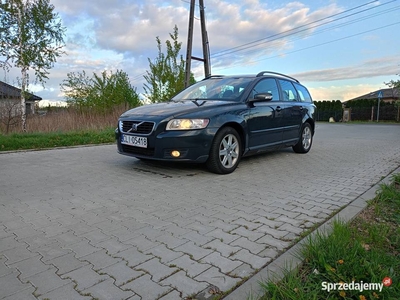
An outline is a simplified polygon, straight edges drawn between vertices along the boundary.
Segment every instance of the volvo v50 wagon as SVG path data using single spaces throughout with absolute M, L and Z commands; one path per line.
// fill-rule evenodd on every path
M 255 75 L 219 76 L 213 75 L 188 87 L 167 102 L 145 105 L 127 111 L 120 116 L 116 133 L 118 152 L 141 159 L 167 161 L 205 163 L 210 171 L 220 174 L 228 174 L 235 170 L 242 157 L 291 146 L 296 153 L 308 153 L 311 147 L 315 129 L 314 111 L 315 107 L 309 92 L 299 81 L 289 76 L 275 72 L 265 71 Z

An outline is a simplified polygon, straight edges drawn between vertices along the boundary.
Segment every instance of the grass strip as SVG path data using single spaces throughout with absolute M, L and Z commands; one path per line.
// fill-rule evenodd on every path
M 277 300 L 346 299 L 369 300 L 376 299 L 400 299 L 400 174 L 396 174 L 391 185 L 381 185 L 380 190 L 375 199 L 370 201 L 368 207 L 349 223 L 337 221 L 333 225 L 332 232 L 328 234 L 317 233 L 313 238 L 309 238 L 298 253 L 303 262 L 297 269 L 284 271 L 285 277 L 278 281 L 271 281 L 260 283 L 265 292 L 261 300 L 271 299 Z
M 21 150 L 36 149 L 34 150 L 58 147 L 62 147 L 93 144 L 111 143 L 115 141 L 114 128 L 108 128 L 106 129 L 102 129 L 98 131 L 91 130 L 72 132 L 62 132 L 40 133 L 22 133 L 7 135 L 0 135 L 0 151 L 8 151 Z

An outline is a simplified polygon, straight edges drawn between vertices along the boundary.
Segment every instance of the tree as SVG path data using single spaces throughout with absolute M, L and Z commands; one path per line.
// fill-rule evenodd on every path
M 50 0 L 1 0 L 0 5 L 0 56 L 5 57 L 5 60 L 0 62 L 1 66 L 8 70 L 13 62 L 15 67 L 21 69 L 21 110 L 22 130 L 26 132 L 26 115 L 25 100 L 27 93 L 27 88 L 29 84 L 28 72 L 31 68 L 36 75 L 36 80 L 44 84 L 49 74 L 48 70 L 52 68 L 57 59 L 63 52 L 65 28 L 62 25 L 58 14 L 54 12 L 54 6 L 50 4 Z
M 185 62 L 182 55 L 179 54 L 181 49 L 182 43 L 178 42 L 178 28 L 175 24 L 173 34 L 169 34 L 172 41 L 168 40 L 165 42 L 167 50 L 166 55 L 162 51 L 161 41 L 158 36 L 156 38 L 158 51 L 158 55 L 154 62 L 148 57 L 150 71 L 146 71 L 146 75 L 143 76 L 147 82 L 144 86 L 145 93 L 149 100 L 154 103 L 156 102 L 169 100 L 171 98 L 179 92 L 184 89 L 185 81 Z M 195 82 L 192 74 L 191 79 L 191 83 Z
M 118 69 L 116 73 L 104 71 L 99 75 L 93 73 L 93 78 L 86 75 L 85 71 L 76 74 L 72 72 L 67 74 L 67 78 L 61 85 L 61 89 L 65 94 L 66 99 L 70 106 L 74 106 L 81 110 L 89 108 L 103 113 L 107 113 L 117 106 L 122 105 L 126 108 L 136 107 L 141 104 L 140 100 L 135 88 L 131 86 L 128 75 L 124 72 Z

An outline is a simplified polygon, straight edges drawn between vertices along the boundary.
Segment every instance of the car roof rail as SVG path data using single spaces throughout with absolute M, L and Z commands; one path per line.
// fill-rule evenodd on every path
M 281 73 L 269 71 L 263 71 L 259 73 L 255 76 L 258 77 L 260 77 L 266 74 L 273 74 L 285 77 L 293 80 L 297 82 L 297 83 L 301 83 L 298 80 L 292 77 Z

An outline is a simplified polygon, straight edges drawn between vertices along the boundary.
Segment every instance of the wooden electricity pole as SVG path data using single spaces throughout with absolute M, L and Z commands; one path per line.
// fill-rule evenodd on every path
M 190 5 L 189 23 L 188 32 L 187 52 L 186 57 L 185 80 L 185 88 L 190 85 L 191 67 L 191 59 L 196 60 L 204 62 L 204 72 L 206 77 L 211 75 L 209 55 L 209 46 L 207 33 L 206 28 L 204 8 L 204 0 L 199 0 L 200 12 L 201 30 L 202 38 L 203 58 L 200 58 L 192 56 L 193 36 L 193 31 L 195 0 L 191 0 Z

